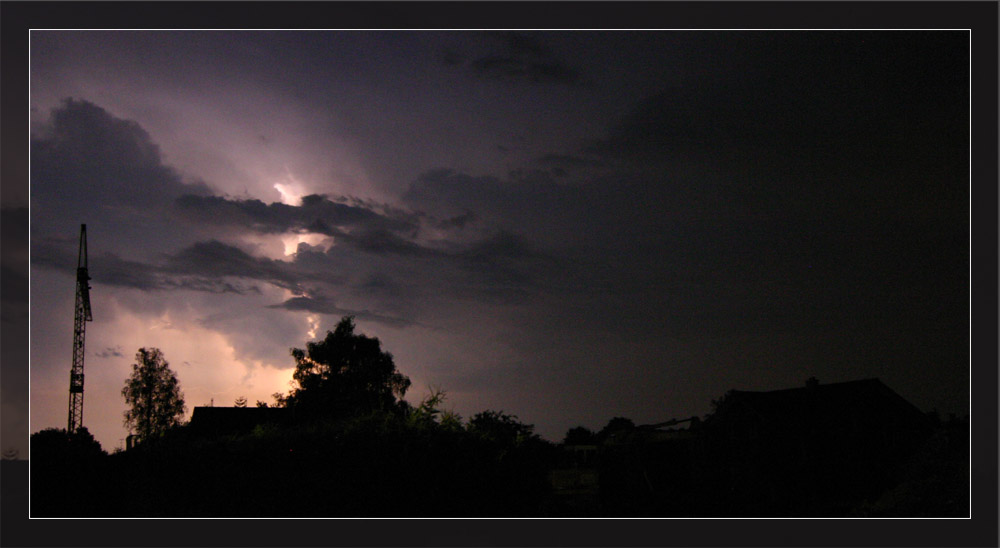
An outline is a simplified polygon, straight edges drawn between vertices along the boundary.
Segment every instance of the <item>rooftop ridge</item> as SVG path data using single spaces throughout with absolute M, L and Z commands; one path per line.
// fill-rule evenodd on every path
M 860 379 L 830 383 L 819 383 L 816 388 L 833 387 L 848 385 L 873 384 L 877 383 L 885 386 L 878 377 L 869 377 L 871 378 Z M 732 393 L 743 394 L 768 394 L 801 390 L 805 390 L 809 387 L 801 386 L 770 390 L 741 390 L 735 389 L 731 390 Z

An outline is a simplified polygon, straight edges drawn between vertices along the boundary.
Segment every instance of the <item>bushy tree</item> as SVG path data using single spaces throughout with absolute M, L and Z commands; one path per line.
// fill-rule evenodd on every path
M 328 331 L 324 339 L 316 342 L 308 342 L 305 350 L 296 348 L 290 351 L 297 365 L 293 377 L 298 386 L 286 397 L 276 394 L 277 404 L 295 408 L 299 416 L 343 416 L 366 413 L 378 410 L 391 411 L 401 410 L 401 401 L 411 381 L 396 369 L 392 355 L 382 350 L 379 339 L 356 333 L 352 316 L 341 318 L 334 331 Z
M 596 437 L 593 431 L 583 426 L 578 426 L 569 429 L 566 434 L 562 443 L 565 445 L 585 445 L 594 444 L 596 441 Z
M 185 405 L 176 375 L 169 367 L 160 350 L 156 348 L 140 348 L 132 365 L 132 373 L 125 383 L 121 393 L 129 407 L 124 414 L 124 425 L 135 432 L 143 439 L 149 439 L 161 435 L 171 428 L 179 425 L 185 412 Z
M 62 516 L 81 517 L 97 511 L 100 490 L 108 485 L 108 481 L 101 481 L 105 463 L 106 453 L 85 426 L 72 431 L 50 427 L 30 435 L 30 451 L 31 511 L 34 516 L 45 517 L 58 517 Z
M 106 455 L 106 453 L 87 428 L 82 426 L 71 433 L 64 429 L 50 428 L 42 430 L 31 435 L 30 439 L 31 459 L 36 462 L 92 459 Z
M 468 431 L 478 435 L 482 438 L 505 445 L 518 445 L 538 437 L 533 433 L 534 425 L 523 423 L 517 420 L 517 416 L 506 414 L 501 411 L 488 410 L 476 414 L 471 417 L 467 426 Z
M 598 432 L 597 436 L 605 436 L 622 431 L 629 431 L 635 428 L 635 424 L 631 419 L 623 417 L 614 417 Z

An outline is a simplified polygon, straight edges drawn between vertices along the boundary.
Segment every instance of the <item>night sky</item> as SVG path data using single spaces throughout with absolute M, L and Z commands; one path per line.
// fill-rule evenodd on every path
M 646 423 L 706 414 L 727 389 L 768 390 L 800 386 L 811 376 L 825 383 L 876 377 L 924 411 L 966 415 L 969 403 L 969 34 L 964 31 L 669 31 L 625 32 L 326 31 L 322 32 L 32 31 L 30 37 L 30 230 L 30 431 L 66 426 L 79 224 L 87 223 L 93 321 L 87 324 L 84 423 L 108 451 L 122 444 L 123 385 L 138 347 L 159 347 L 176 372 L 188 406 L 231 405 L 238 396 L 271 402 L 271 393 L 288 390 L 294 363 L 288 349 L 323 336 L 343 315 L 354 314 L 360 332 L 378 337 L 413 384 L 406 399 L 417 403 L 434 385 L 463 418 L 489 408 L 511 413 L 553 442 L 577 424 L 598 430 L 615 415 Z M 26 408 L 4 399 L 4 448 L 10 423 L 25 422 Z

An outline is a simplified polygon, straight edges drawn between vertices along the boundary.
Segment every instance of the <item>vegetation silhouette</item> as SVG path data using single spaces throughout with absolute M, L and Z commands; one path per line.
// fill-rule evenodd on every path
M 613 417 L 596 435 L 596 441 L 603 442 L 617 435 L 619 436 L 632 431 L 635 427 L 634 422 L 630 419 L 623 417 Z
M 562 442 L 563 445 L 589 445 L 597 442 L 597 438 L 594 432 L 587 428 L 582 426 L 577 426 L 568 430 Z
M 465 419 L 445 406 L 447 393 L 435 387 L 415 406 L 402 399 L 411 384 L 376 338 L 356 333 L 353 318 L 345 317 L 323 339 L 290 351 L 296 365 L 294 389 L 250 408 L 242 395 L 232 407 L 195 407 L 190 423 L 176 422 L 180 390 L 160 351 L 139 351 L 133 377 L 155 379 L 162 395 L 171 401 L 137 446 L 107 455 L 84 427 L 73 433 L 48 428 L 31 437 L 32 516 L 193 517 L 394 517 L 703 516 L 962 516 L 968 513 L 967 420 L 923 414 L 875 379 L 825 385 L 810 381 L 806 387 L 768 392 L 729 391 L 702 422 L 696 417 L 646 425 L 616 416 L 596 433 L 582 425 L 569 429 L 561 444 L 552 444 L 534 433 L 534 427 L 501 410 L 483 410 Z M 133 417 L 145 417 L 136 406 L 135 389 L 122 392 L 133 404 Z
M 81 510 L 89 514 L 89 507 L 100 503 L 107 478 L 107 455 L 85 426 L 73 432 L 64 429 L 48 428 L 30 435 L 30 477 L 32 496 L 30 500 L 31 515 L 54 516 L 72 516 Z
M 308 342 L 305 350 L 293 348 L 291 354 L 296 363 L 293 379 L 299 386 L 286 396 L 277 398 L 280 404 L 295 409 L 297 415 L 310 418 L 327 417 L 339 417 L 369 413 L 377 411 L 400 412 L 406 409 L 400 402 L 411 384 L 409 378 L 397 371 L 391 354 L 382 350 L 380 340 L 355 333 L 354 317 L 348 316 L 340 320 L 334 331 L 328 331 L 324 339 L 317 342 Z
M 134 430 L 141 439 L 151 439 L 161 435 L 180 424 L 185 412 L 185 405 L 176 375 L 169 367 L 160 350 L 156 348 L 140 348 L 136 354 L 131 373 L 121 392 L 129 408 L 124 412 L 124 424 L 130 431 Z

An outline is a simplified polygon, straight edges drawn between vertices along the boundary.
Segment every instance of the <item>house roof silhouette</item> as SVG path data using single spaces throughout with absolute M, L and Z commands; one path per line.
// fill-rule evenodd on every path
M 821 384 L 811 378 L 805 387 L 760 392 L 732 390 L 728 393 L 707 423 L 713 426 L 727 425 L 731 428 L 753 423 L 763 432 L 775 433 L 793 431 L 801 433 L 818 430 L 828 434 L 851 432 L 859 435 L 876 431 L 921 431 L 929 428 L 928 416 L 876 378 L 839 383 Z

